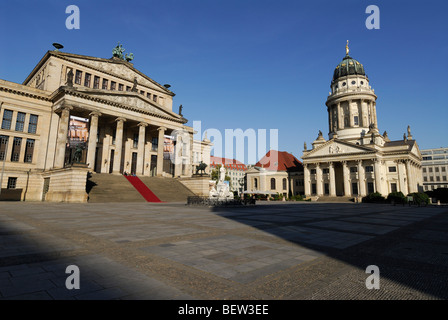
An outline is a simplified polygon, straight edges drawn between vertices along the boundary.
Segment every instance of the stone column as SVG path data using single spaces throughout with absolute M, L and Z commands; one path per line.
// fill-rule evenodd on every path
M 339 130 L 344 128 L 343 116 L 342 113 L 340 101 L 337 105 L 338 121 L 338 128 Z
M 334 172 L 334 163 L 332 162 L 331 161 L 329 165 L 330 173 L 330 196 L 332 197 L 336 197 L 336 178 Z
M 145 143 L 146 129 L 147 123 L 139 123 L 138 126 L 139 128 L 138 145 L 137 168 L 136 169 L 137 175 L 143 175 L 145 155 Z
M 365 169 L 362 164 L 362 160 L 359 160 L 358 163 L 358 172 L 359 190 L 359 195 L 361 196 L 365 196 L 367 195 L 366 190 L 365 171 Z
M 109 126 L 105 126 L 104 131 L 104 135 L 102 141 L 102 152 L 101 169 L 101 173 L 109 173 L 110 161 L 110 154 L 111 134 L 111 129 L 113 129 Z
M 351 100 L 349 100 L 348 103 L 348 114 L 349 120 L 348 124 L 349 122 L 349 127 L 353 127 L 354 125 L 353 117 L 351 107 L 351 105 L 353 101 Z
M 316 166 L 316 186 L 317 196 L 322 196 L 323 194 L 322 168 L 321 168 L 319 163 L 317 163 Z
M 65 164 L 65 154 L 67 142 L 68 128 L 69 125 L 70 111 L 74 107 L 68 106 L 62 106 L 61 111 L 59 122 L 58 133 L 57 137 L 56 150 L 54 166 L 56 168 L 63 168 Z
M 377 118 L 376 109 L 376 104 L 374 101 L 373 106 L 373 115 L 375 128 L 378 128 Z
M 311 196 L 310 175 L 309 165 L 308 164 L 304 164 L 304 188 L 305 196 L 307 197 Z
M 177 177 L 182 175 L 182 173 L 183 153 L 185 152 L 183 149 L 183 135 L 179 134 L 176 138 L 175 142 L 174 155 L 174 176 Z
M 414 190 L 414 181 L 412 173 L 411 161 L 410 160 L 406 160 L 406 173 L 408 185 L 408 193 L 416 192 Z
M 409 193 L 408 190 L 408 186 L 406 182 L 406 171 L 405 164 L 403 160 L 397 160 L 396 163 L 397 163 L 397 167 L 399 182 L 399 191 L 401 191 L 405 196 Z
M 336 186 L 335 177 L 334 164 L 335 163 L 331 162 L 329 164 L 329 173 L 330 179 L 329 188 L 330 196 L 336 196 Z
M 381 174 L 380 169 L 381 171 L 380 162 L 378 159 L 374 159 L 374 171 L 375 185 L 376 189 L 375 191 L 381 194 L 383 194 L 382 193 Z
M 98 124 L 99 116 L 101 116 L 101 113 L 97 112 L 94 112 L 90 113 L 91 118 L 90 119 L 90 125 L 88 139 L 88 143 L 87 160 L 88 168 L 93 170 L 95 166 L 95 161 L 96 161 L 95 157 L 97 144 Z
M 344 194 L 345 196 L 349 196 L 351 195 L 350 188 L 350 174 L 348 166 L 347 161 L 342 161 L 343 167 L 344 186 Z
M 162 176 L 163 170 L 163 158 L 164 140 L 164 136 L 166 129 L 165 127 L 159 127 L 158 129 L 159 133 L 158 140 L 157 159 L 157 176 Z
M 124 123 L 126 119 L 120 117 L 116 119 L 117 125 L 116 129 L 115 142 L 114 160 L 113 167 L 113 173 L 116 174 L 120 174 L 122 156 L 123 136 Z

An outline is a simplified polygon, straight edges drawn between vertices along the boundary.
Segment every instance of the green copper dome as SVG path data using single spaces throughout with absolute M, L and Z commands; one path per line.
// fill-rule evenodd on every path
M 364 68 L 362 64 L 356 60 L 351 57 L 347 54 L 340 63 L 339 63 L 334 72 L 333 81 L 334 81 L 339 78 L 342 77 L 350 75 L 361 75 L 366 76 Z

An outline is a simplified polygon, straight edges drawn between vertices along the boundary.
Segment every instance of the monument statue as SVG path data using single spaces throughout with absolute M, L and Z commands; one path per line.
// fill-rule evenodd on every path
M 197 166 L 196 171 L 196 176 L 199 172 L 200 170 L 201 172 L 201 177 L 204 172 L 205 174 L 205 169 L 207 166 L 207 164 L 206 164 L 201 161 L 200 160 L 200 164 Z
M 181 105 L 179 106 L 179 110 L 178 114 L 181 116 L 183 116 L 182 113 L 183 106 Z
M 112 50 L 113 57 L 115 57 L 123 60 L 123 54 L 125 50 L 119 42 L 118 42 L 117 46 Z
M 131 54 L 126 54 L 125 59 L 128 63 L 129 62 L 133 60 L 134 58 L 134 57 L 133 53 L 129 53 Z
M 346 54 L 348 57 L 349 53 L 349 48 L 348 43 L 349 45 L 349 40 L 347 40 L 347 43 L 345 49 L 346 47 Z
M 133 84 L 134 82 L 133 86 L 131 90 L 132 92 L 136 92 L 138 91 L 137 88 L 137 83 L 138 85 L 137 79 L 138 78 L 134 77 L 134 81 Z
M 73 77 L 74 75 L 72 70 L 71 68 L 67 74 L 67 86 L 72 87 L 73 87 Z
M 304 151 L 307 151 L 307 145 L 305 141 L 304 144 Z

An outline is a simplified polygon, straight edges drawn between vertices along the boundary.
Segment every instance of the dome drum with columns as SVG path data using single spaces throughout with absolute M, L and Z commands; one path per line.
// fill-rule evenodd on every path
M 422 185 L 421 166 L 421 156 L 417 143 L 413 139 L 408 126 L 408 135 L 403 135 L 403 140 L 391 141 L 385 132 L 381 135 L 378 129 L 376 102 L 377 97 L 371 87 L 363 65 L 349 55 L 348 41 L 347 40 L 346 55 L 336 67 L 331 84 L 331 90 L 326 102 L 328 116 L 329 140 L 326 140 L 320 130 L 317 139 L 312 143 L 313 149 L 303 151 L 305 195 L 318 197 L 323 196 L 347 196 L 351 197 L 364 196 L 372 192 L 378 192 L 384 195 L 394 191 L 400 191 L 406 194 L 419 191 Z

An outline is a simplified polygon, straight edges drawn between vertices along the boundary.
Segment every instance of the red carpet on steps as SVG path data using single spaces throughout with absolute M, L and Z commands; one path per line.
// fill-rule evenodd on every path
M 136 176 L 129 176 L 125 175 L 125 177 L 146 200 L 146 201 L 151 202 L 162 202 L 142 181 Z

